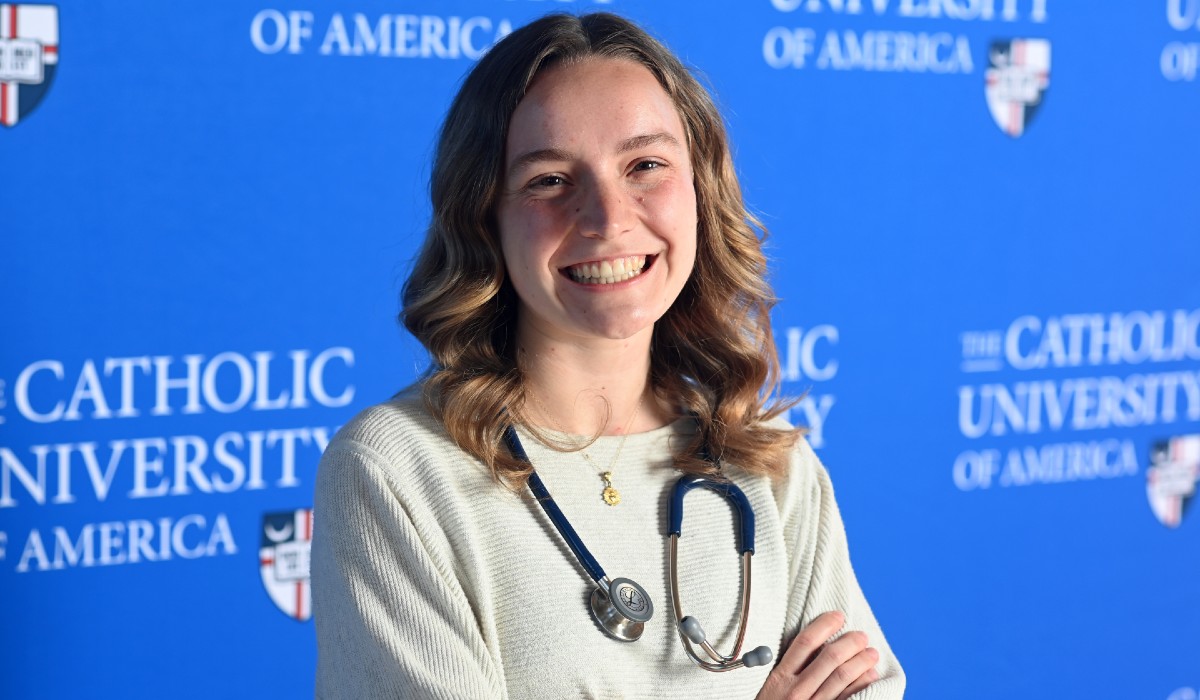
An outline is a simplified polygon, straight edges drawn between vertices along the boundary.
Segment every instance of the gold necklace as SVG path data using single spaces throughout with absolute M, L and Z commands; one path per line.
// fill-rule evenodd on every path
M 643 402 L 639 395 L 639 399 L 631 416 L 624 427 L 622 438 L 607 469 L 599 472 L 605 484 L 601 494 L 602 500 L 610 507 L 618 505 L 621 500 L 621 495 L 612 484 L 613 470 L 629 435 L 629 430 L 639 413 Z M 549 411 L 537 395 L 533 393 L 533 398 L 539 409 L 555 426 L 561 433 L 570 434 Z M 593 469 L 599 469 L 586 450 L 580 449 L 580 453 Z

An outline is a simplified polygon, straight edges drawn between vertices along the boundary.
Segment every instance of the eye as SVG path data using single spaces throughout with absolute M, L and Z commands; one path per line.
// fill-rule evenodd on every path
M 565 178 L 558 175 L 546 175 L 536 178 L 530 182 L 528 187 L 535 189 L 553 188 L 565 184 Z
M 656 160 L 643 160 L 635 164 L 633 170 L 644 172 L 666 167 L 664 163 Z

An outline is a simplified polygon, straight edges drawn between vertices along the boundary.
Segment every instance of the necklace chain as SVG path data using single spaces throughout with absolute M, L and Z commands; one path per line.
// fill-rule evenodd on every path
M 640 395 L 638 401 L 630 417 L 624 426 L 622 438 L 606 470 L 600 470 L 592 458 L 585 449 L 580 449 L 580 453 L 584 459 L 593 469 L 597 469 L 605 484 L 601 494 L 602 499 L 609 507 L 618 505 L 622 499 L 618 490 L 613 485 L 613 470 L 616 465 L 628 437 L 630 428 L 639 414 L 643 402 Z M 539 409 L 554 425 L 561 433 L 570 434 L 554 416 L 536 394 L 530 392 Z

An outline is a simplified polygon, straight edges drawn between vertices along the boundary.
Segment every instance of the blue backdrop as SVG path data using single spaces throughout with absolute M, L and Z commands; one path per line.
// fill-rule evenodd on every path
M 1136 698 L 1194 700 L 1200 681 L 1200 518 L 1187 512 L 1200 469 L 1200 0 L 1070 3 L 1057 0 L 755 0 L 748 2 L 465 0 L 318 0 L 297 4 L 73 1 L 49 5 L 0 5 L 0 620 L 0 697 L 311 696 L 315 651 L 306 575 L 312 480 L 323 444 L 353 413 L 407 385 L 426 364 L 422 349 L 395 326 L 398 290 L 427 220 L 427 182 L 435 130 L 462 75 L 499 36 L 546 11 L 610 9 L 640 20 L 700 71 L 726 113 L 748 202 L 767 224 L 779 305 L 774 317 L 790 395 L 808 394 L 794 411 L 834 478 L 861 583 L 907 672 L 912 698 Z

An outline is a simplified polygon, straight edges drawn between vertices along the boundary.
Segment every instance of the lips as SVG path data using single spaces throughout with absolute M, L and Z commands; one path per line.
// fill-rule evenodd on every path
M 598 285 L 619 283 L 633 278 L 640 274 L 647 268 L 648 256 L 644 255 L 635 255 L 576 264 L 563 269 L 564 274 L 577 283 Z M 648 261 L 654 260 L 651 255 Z

